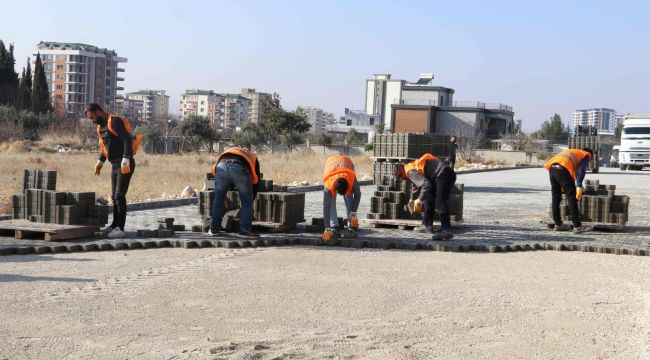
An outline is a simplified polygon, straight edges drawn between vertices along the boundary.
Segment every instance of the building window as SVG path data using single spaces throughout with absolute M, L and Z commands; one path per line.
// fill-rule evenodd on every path
M 59 90 L 63 89 L 63 85 L 56 85 L 56 89 Z
M 63 70 L 63 65 L 57 65 L 56 68 L 56 70 Z
M 351 126 L 352 124 L 352 120 L 348 119 L 346 122 L 347 127 L 348 126 Z
M 374 121 L 375 119 L 371 117 L 370 119 L 369 117 L 369 125 L 372 125 L 370 126 L 374 125 Z

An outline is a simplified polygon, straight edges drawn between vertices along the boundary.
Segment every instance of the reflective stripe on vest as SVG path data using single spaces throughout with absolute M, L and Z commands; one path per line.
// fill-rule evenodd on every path
M 132 127 L 129 121 L 126 119 L 109 113 L 107 121 L 107 130 L 115 136 L 118 137 L 118 133 L 114 130 L 112 120 L 116 118 L 121 120 L 124 127 L 128 134 L 132 136 L 132 154 L 135 155 L 143 138 L 142 134 L 133 137 L 132 132 Z M 101 135 L 101 126 L 97 124 L 97 134 L 100 148 L 103 154 L 107 159 L 109 155 L 107 147 L 106 146 Z
M 440 159 L 428 153 L 426 154 L 425 154 L 420 158 L 410 163 L 409 163 L 404 166 L 404 170 L 407 177 L 408 177 L 408 173 L 412 170 L 415 170 L 422 175 L 426 175 L 424 173 L 424 169 L 427 161 L 434 160 L 438 160 Z
M 549 170 L 552 165 L 555 164 L 561 165 L 563 167 L 568 170 L 573 179 L 576 180 L 578 167 L 587 155 L 591 160 L 591 156 L 588 152 L 578 149 L 569 149 L 561 152 L 556 155 L 546 162 L 544 166 L 545 170 Z
M 343 178 L 347 182 L 348 186 L 345 195 L 348 196 L 352 194 L 352 189 L 356 175 L 354 165 L 351 159 L 346 156 L 332 156 L 327 159 L 324 168 L 322 180 L 325 188 L 329 190 L 333 198 L 336 197 L 335 183 L 339 178 Z
M 257 184 L 259 181 L 259 174 L 256 173 L 256 167 L 257 157 L 254 153 L 249 150 L 242 148 L 228 148 L 220 155 L 215 164 L 212 168 L 212 175 L 216 176 L 217 165 L 223 156 L 227 154 L 236 155 L 242 157 L 246 161 L 250 168 L 251 181 L 253 185 Z

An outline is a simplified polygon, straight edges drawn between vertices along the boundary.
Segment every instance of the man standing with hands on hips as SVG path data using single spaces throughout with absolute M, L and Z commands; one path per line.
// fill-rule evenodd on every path
M 106 113 L 99 104 L 91 103 L 86 106 L 84 115 L 97 126 L 97 133 L 101 154 L 94 168 L 94 175 L 99 176 L 105 161 L 108 160 L 111 164 L 111 196 L 113 204 L 113 219 L 111 224 L 101 231 L 108 234 L 109 238 L 125 237 L 124 229 L 127 209 L 126 196 L 135 166 L 134 156 L 142 139 L 142 135 L 133 136 L 131 125 L 127 119 L 110 113 Z

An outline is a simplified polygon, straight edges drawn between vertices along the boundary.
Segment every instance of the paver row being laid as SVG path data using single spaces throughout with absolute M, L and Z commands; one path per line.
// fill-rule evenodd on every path
M 623 173 L 612 169 L 602 169 L 600 174 L 588 174 L 586 178 L 599 179 L 604 183 L 616 185 L 618 190 L 630 196 L 629 217 L 625 233 L 609 233 L 593 232 L 577 235 L 570 233 L 549 231 L 544 224 L 550 200 L 550 186 L 548 182 L 548 173 L 542 169 L 522 169 L 508 171 L 459 175 L 459 182 L 465 183 L 465 197 L 464 222 L 455 226 L 456 238 L 447 242 L 430 242 L 430 235 L 409 231 L 393 229 L 375 229 L 362 226 L 357 239 L 343 239 L 341 246 L 440 250 L 447 251 L 488 251 L 492 252 L 542 249 L 587 251 L 644 255 L 650 250 L 650 218 L 646 215 L 650 210 L 650 195 L 645 193 L 645 184 L 650 183 L 650 172 Z M 157 228 L 159 217 L 174 217 L 176 224 L 182 224 L 189 228 L 202 223 L 196 205 L 171 208 L 130 212 L 127 221 L 127 229 Z M 255 246 L 251 242 L 223 235 L 216 238 L 187 232 L 178 232 L 173 239 L 164 239 L 180 244 L 207 241 L 232 241 L 231 246 Z M 115 243 L 104 240 L 84 239 L 54 244 L 36 240 L 18 240 L 11 238 L 0 238 L 0 248 L 31 245 L 41 246 Z M 295 245 L 314 245 L 320 234 L 307 234 L 294 233 L 265 235 L 260 240 Z M 322 192 L 311 192 L 306 194 L 305 207 L 305 218 L 309 224 L 312 217 L 322 217 Z M 370 199 L 374 190 L 374 186 L 363 186 L 362 191 L 362 200 L 358 213 L 363 218 L 370 209 Z M 148 239 L 134 239 L 134 231 L 129 231 L 130 237 L 122 242 L 142 242 Z M 344 213 L 340 203 L 339 213 Z

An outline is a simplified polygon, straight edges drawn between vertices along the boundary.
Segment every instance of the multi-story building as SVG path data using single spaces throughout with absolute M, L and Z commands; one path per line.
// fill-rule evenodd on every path
M 228 129 L 234 129 L 242 126 L 249 121 L 249 113 L 252 101 L 248 98 L 237 94 L 222 94 L 225 102 L 225 107 L 223 115 L 223 122 L 221 126 Z
M 474 101 L 454 101 L 454 89 L 432 85 L 433 73 L 423 73 L 416 82 L 409 82 L 405 80 L 392 79 L 390 74 L 375 74 L 372 79 L 366 80 L 366 114 L 377 116 L 380 123 L 384 124 L 384 130 L 398 132 L 433 132 L 447 134 L 458 134 L 462 135 L 473 133 L 477 130 L 484 134 L 486 140 L 497 139 L 512 133 L 515 127 L 514 114 L 511 106 L 495 103 L 486 103 Z
M 143 122 L 144 104 L 143 100 L 127 99 L 121 97 L 115 99 L 115 107 L 114 111 L 119 115 L 126 117 L 134 126 L 142 122 Z
M 607 108 L 592 108 L 594 109 L 576 110 L 572 115 L 572 126 L 574 130 L 578 126 L 586 127 L 589 126 L 596 128 L 600 134 L 614 135 L 617 127 L 618 121 L 615 110 Z
M 273 95 L 268 93 L 256 92 L 255 89 L 243 88 L 241 91 L 241 96 L 245 97 L 251 100 L 249 115 L 249 119 L 251 122 L 258 123 L 259 121 L 264 119 L 264 112 L 268 103 L 273 99 Z
M 151 121 L 157 119 L 166 119 L 169 114 L 169 96 L 165 94 L 165 90 L 142 90 L 135 92 L 127 93 L 126 98 L 130 100 L 142 101 L 143 104 L 141 117 L 143 121 Z
M 317 107 L 310 106 L 306 107 L 301 107 L 300 109 L 305 115 L 308 121 L 311 126 L 309 132 L 312 133 L 320 133 L 325 131 L 327 125 L 335 123 L 335 119 L 333 113 L 328 113 Z
M 249 112 L 251 100 L 238 94 L 220 94 L 210 90 L 202 90 L 195 89 L 188 90 L 181 97 L 180 104 L 181 118 L 184 119 L 191 115 L 205 116 L 214 124 L 222 128 L 234 129 L 241 126 L 247 122 L 249 118 Z
M 348 134 L 350 130 L 354 129 L 363 142 L 372 142 L 372 137 L 375 131 L 375 125 L 377 125 L 376 121 L 378 117 L 377 115 L 369 115 L 361 110 L 351 110 L 345 107 L 345 112 L 338 122 L 326 126 L 326 131 L 334 136 L 339 140 L 344 138 Z
M 37 52 L 41 56 L 51 97 L 51 102 L 56 113 L 61 114 L 83 114 L 84 106 L 88 103 L 97 103 L 101 105 L 108 111 L 115 111 L 116 99 L 123 97 L 117 92 L 124 90 L 120 83 L 125 79 L 119 74 L 125 72 L 118 64 L 127 62 L 127 58 L 119 57 L 115 51 L 84 44 L 76 43 L 50 42 L 40 42 L 37 46 Z

